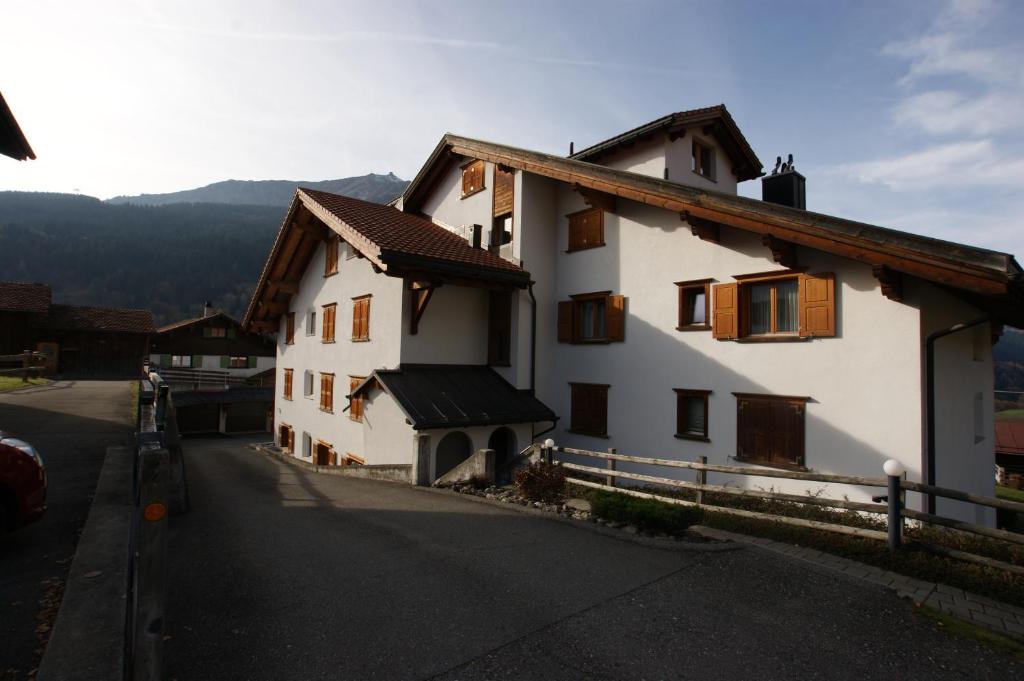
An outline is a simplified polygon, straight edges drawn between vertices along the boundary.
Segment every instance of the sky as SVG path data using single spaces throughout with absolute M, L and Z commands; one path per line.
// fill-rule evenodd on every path
M 446 131 L 558 154 L 584 147 L 673 111 L 724 103 L 768 170 L 778 155 L 794 154 L 797 169 L 807 177 L 807 209 L 1024 256 L 1024 12 L 1015 0 L 920 0 L 913 2 L 743 2 L 514 0 L 420 2 L 309 0 L 59 2 L 4 0 L 0 14 L 8 28 L 0 45 L 0 88 L 39 158 L 20 163 L 0 158 L 0 190 L 78 192 L 98 197 L 176 191 L 228 179 L 324 180 L 376 172 L 411 178 Z M 740 184 L 740 194 L 760 198 L 759 180 Z

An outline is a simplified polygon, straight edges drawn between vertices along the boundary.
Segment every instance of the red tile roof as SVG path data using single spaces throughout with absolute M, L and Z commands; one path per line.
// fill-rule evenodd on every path
M 52 305 L 48 317 L 37 324 L 39 328 L 55 330 L 106 331 L 114 332 L 147 334 L 155 332 L 152 312 L 148 310 L 105 308 L 84 306 Z
M 162 333 L 205 321 L 211 321 L 217 318 L 221 318 L 238 325 L 238 322 L 221 311 L 217 311 L 205 316 L 201 316 L 178 321 L 163 326 L 156 329 L 156 333 Z
M 1024 455 L 1024 420 L 1004 420 L 995 422 L 996 442 L 995 452 L 999 453 L 1008 454 L 1020 454 Z
M 300 187 L 300 192 L 379 247 L 382 258 L 386 260 L 389 254 L 414 256 L 441 261 L 448 261 L 486 270 L 498 270 L 526 274 L 522 268 L 482 248 L 474 248 L 463 238 L 423 217 L 401 211 L 393 207 Z
M 0 311 L 33 312 L 45 315 L 51 304 L 51 292 L 50 287 L 44 284 L 34 283 L 8 282 L 0 282 Z

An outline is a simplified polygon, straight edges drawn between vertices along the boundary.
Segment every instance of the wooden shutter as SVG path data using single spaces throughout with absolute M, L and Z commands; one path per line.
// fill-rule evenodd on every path
M 288 448 L 293 454 L 295 450 L 295 433 L 293 428 L 289 427 L 288 430 Z
M 714 286 L 713 321 L 712 334 L 715 339 L 734 339 L 738 337 L 738 289 L 737 284 L 719 284 Z
M 830 273 L 809 275 L 801 275 L 799 281 L 799 296 L 800 300 L 799 315 L 800 337 L 834 337 L 836 333 L 834 283 L 834 274 Z
M 230 356 L 220 356 L 220 368 L 230 368 Z
M 290 344 L 294 343 L 295 315 L 294 311 L 286 315 L 286 343 Z
M 484 161 L 478 160 L 470 163 L 463 168 L 462 183 L 462 196 L 474 193 L 483 188 Z
M 563 343 L 569 343 L 573 342 L 573 316 L 575 304 L 571 301 L 560 301 L 558 304 L 558 316 L 557 320 L 558 332 L 558 342 Z
M 493 205 L 493 216 L 497 217 L 513 212 L 514 172 L 509 172 L 503 171 L 498 165 L 494 165 L 494 172 Z
M 325 269 L 324 276 L 329 276 L 338 272 L 338 257 L 339 245 L 338 238 L 333 236 L 328 239 L 325 248 Z
M 335 342 L 336 314 L 336 305 L 332 304 L 323 306 L 322 322 L 323 326 L 322 333 L 322 338 L 323 342 Z
M 606 339 L 610 342 L 623 342 L 625 330 L 625 298 L 621 295 L 610 295 L 606 297 L 605 328 L 605 333 Z
M 362 322 L 362 339 L 369 339 L 370 312 L 371 298 L 368 297 L 363 299 Z
M 351 419 L 358 421 L 362 421 L 362 415 L 363 397 L 351 397 L 354 390 L 361 384 L 365 377 L 358 377 L 352 376 L 350 379 L 350 387 L 349 391 L 350 397 L 350 401 L 349 414 Z
M 247 364 L 248 368 L 257 368 L 258 364 L 258 357 L 254 356 L 249 356 L 247 359 Z
M 283 395 L 285 399 L 292 399 L 292 389 L 293 369 L 284 369 L 284 380 Z
M 805 399 L 767 396 L 737 396 L 737 458 L 761 463 L 785 466 L 804 466 L 805 428 Z

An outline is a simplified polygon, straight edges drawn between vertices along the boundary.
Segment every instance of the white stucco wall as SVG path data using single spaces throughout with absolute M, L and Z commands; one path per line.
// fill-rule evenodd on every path
M 664 133 L 656 133 L 649 141 L 638 141 L 632 146 L 622 148 L 611 154 L 598 158 L 595 162 L 608 167 L 663 179 L 667 168 L 669 181 L 700 188 L 732 194 L 736 194 L 737 180 L 732 170 L 733 163 L 714 137 L 688 131 L 686 135 L 673 141 Z M 692 144 L 695 139 L 714 150 L 716 172 L 714 181 L 702 176 L 692 170 Z
M 339 273 L 330 277 L 323 277 L 325 248 L 320 244 L 300 282 L 299 292 L 292 298 L 289 309 L 295 313 L 294 345 L 285 345 L 285 317 L 282 316 L 278 340 L 277 374 L 275 404 L 275 428 L 284 423 L 292 426 L 296 433 L 296 451 L 301 455 L 301 431 L 310 431 L 314 441 L 321 439 L 331 444 L 341 458 L 347 451 L 364 457 L 367 463 L 381 463 L 365 453 L 362 424 L 350 419 L 346 408 L 350 376 L 368 376 L 374 369 L 396 366 L 400 361 L 403 283 L 401 279 L 374 273 L 368 259 L 346 257 L 348 247 L 342 243 L 339 254 Z M 353 297 L 372 294 L 368 342 L 351 341 Z M 335 343 L 321 343 L 322 305 L 337 303 Z M 320 410 L 320 372 L 334 373 L 334 412 L 328 413 Z M 293 368 L 293 400 L 283 399 L 283 370 Z M 313 396 L 303 396 L 304 373 L 307 369 L 313 372 Z M 312 335 L 306 335 L 306 311 L 316 309 L 316 327 Z
M 532 424 L 500 424 L 487 426 L 477 426 L 465 428 L 423 430 L 418 432 L 429 436 L 431 457 L 430 462 L 430 479 L 433 480 L 437 478 L 436 460 L 438 445 L 445 435 L 452 432 L 462 432 L 470 438 L 471 444 L 471 452 L 487 448 L 492 434 L 500 428 L 507 427 L 515 433 L 517 452 L 527 446 L 532 440 Z
M 257 357 L 257 366 L 254 368 L 225 368 L 221 366 L 221 355 L 201 355 L 201 364 L 191 367 L 195 369 L 213 370 L 228 373 L 229 375 L 246 377 L 260 373 L 274 367 L 276 362 L 276 357 Z M 161 355 L 157 353 L 151 353 L 149 357 L 151 366 L 159 365 L 161 361 Z
M 392 397 L 381 389 L 372 389 L 364 401 L 364 414 L 362 426 L 363 449 L 359 452 L 353 452 L 366 459 L 368 464 L 413 464 L 417 449 L 414 429 L 407 422 L 406 417 Z
M 420 321 L 417 335 L 411 335 L 409 321 L 412 314 L 411 297 L 407 294 L 403 296 L 403 318 L 401 346 L 401 359 L 402 363 L 486 364 L 488 351 L 488 293 L 485 289 L 445 285 L 435 290 Z

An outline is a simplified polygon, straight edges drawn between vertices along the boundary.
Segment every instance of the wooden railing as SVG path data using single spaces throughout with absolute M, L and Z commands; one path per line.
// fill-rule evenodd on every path
M 535 445 L 542 458 L 560 465 L 567 470 L 585 474 L 591 478 L 568 477 L 567 482 L 584 487 L 657 500 L 670 504 L 704 508 L 715 513 L 764 520 L 879 540 L 888 540 L 894 550 L 902 546 L 903 518 L 1024 546 L 1024 534 L 992 528 L 906 508 L 903 501 L 906 491 L 938 496 L 981 506 L 1024 513 L 1024 503 L 973 494 L 958 490 L 909 481 L 902 477 L 884 476 L 879 478 L 800 471 L 708 464 L 705 456 L 694 462 L 619 454 L 614 450 L 602 452 L 567 447 Z M 886 503 L 873 503 L 708 484 L 706 476 L 709 472 L 735 475 L 790 479 L 870 487 L 897 489 L 900 493 L 883 496 Z M 707 503 L 705 493 L 746 497 L 886 515 L 899 521 L 889 524 L 886 531 L 736 508 L 726 505 Z M 940 554 L 984 564 L 1024 575 L 1024 568 L 971 553 L 919 541 L 915 544 Z M 687 469 L 695 472 L 694 481 L 616 469 L 618 461 L 671 469 Z M 642 489 L 616 485 L 616 480 L 629 480 L 675 489 L 689 490 L 695 494 L 693 501 Z M 604 467 L 580 464 L 553 457 L 555 453 L 604 460 Z
M 246 377 L 235 375 L 225 371 L 203 369 L 160 367 L 151 367 L 151 370 L 157 373 L 163 382 L 180 386 L 189 385 L 195 390 L 225 388 L 246 384 Z
M 47 357 L 45 353 L 26 350 L 22 353 L 10 355 L 0 355 L 0 375 L 20 375 L 26 383 L 31 376 L 36 376 L 44 371 L 47 361 Z

